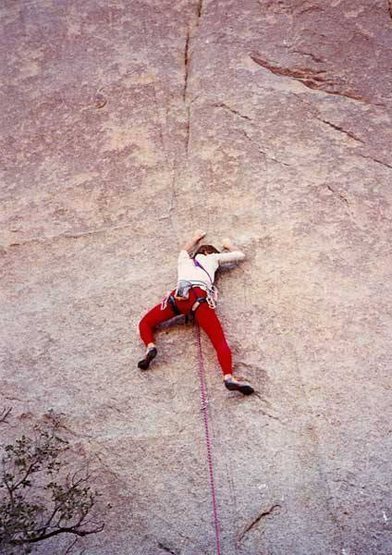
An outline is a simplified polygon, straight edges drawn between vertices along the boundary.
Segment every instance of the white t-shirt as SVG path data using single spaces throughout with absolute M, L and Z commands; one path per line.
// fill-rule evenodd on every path
M 185 280 L 194 283 L 200 282 L 204 284 L 209 288 L 213 285 L 216 271 L 220 264 L 240 261 L 245 259 L 245 254 L 240 251 L 236 251 L 221 253 L 216 253 L 205 255 L 199 254 L 195 257 L 197 262 L 203 267 L 198 266 L 194 259 L 190 257 L 190 256 L 186 250 L 181 250 L 178 259 L 178 280 Z

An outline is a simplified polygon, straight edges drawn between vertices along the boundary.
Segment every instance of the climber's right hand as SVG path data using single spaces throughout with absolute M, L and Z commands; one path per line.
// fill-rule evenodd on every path
M 202 230 L 196 230 L 194 236 L 195 240 L 199 240 L 203 238 L 206 234 L 207 233 Z

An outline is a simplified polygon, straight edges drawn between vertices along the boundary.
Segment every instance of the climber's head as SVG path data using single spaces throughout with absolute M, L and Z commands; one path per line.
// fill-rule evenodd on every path
M 194 255 L 195 256 L 199 254 L 208 255 L 210 254 L 219 253 L 219 252 L 214 246 L 210 245 L 200 245 Z

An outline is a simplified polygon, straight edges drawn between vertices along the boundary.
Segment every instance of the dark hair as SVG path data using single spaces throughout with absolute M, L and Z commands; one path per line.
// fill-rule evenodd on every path
M 194 258 L 197 254 L 209 255 L 207 254 L 219 253 L 219 249 L 218 251 L 214 246 L 210 245 L 200 245 L 194 254 Z

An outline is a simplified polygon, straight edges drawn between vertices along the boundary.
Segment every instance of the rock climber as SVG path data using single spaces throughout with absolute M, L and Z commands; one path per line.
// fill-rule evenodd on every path
M 223 247 L 229 252 L 220 252 L 211 245 L 199 245 L 200 240 L 204 238 L 205 232 L 198 230 L 192 239 L 182 246 L 178 259 L 178 279 L 176 289 L 167 294 L 163 301 L 148 312 L 139 323 L 140 336 L 146 347 L 145 358 L 138 362 L 138 367 L 143 370 L 147 370 L 151 362 L 157 355 L 157 350 L 154 340 L 154 329 L 160 324 L 181 314 L 186 316 L 193 315 L 195 321 L 206 333 L 214 346 L 224 377 L 224 383 L 227 389 L 240 391 L 243 395 L 251 395 L 255 390 L 247 383 L 232 376 L 232 356 L 221 325 L 215 311 L 217 296 L 217 291 L 214 285 L 215 273 L 220 264 L 237 262 L 245 259 L 245 254 L 235 247 L 229 239 L 223 241 Z

